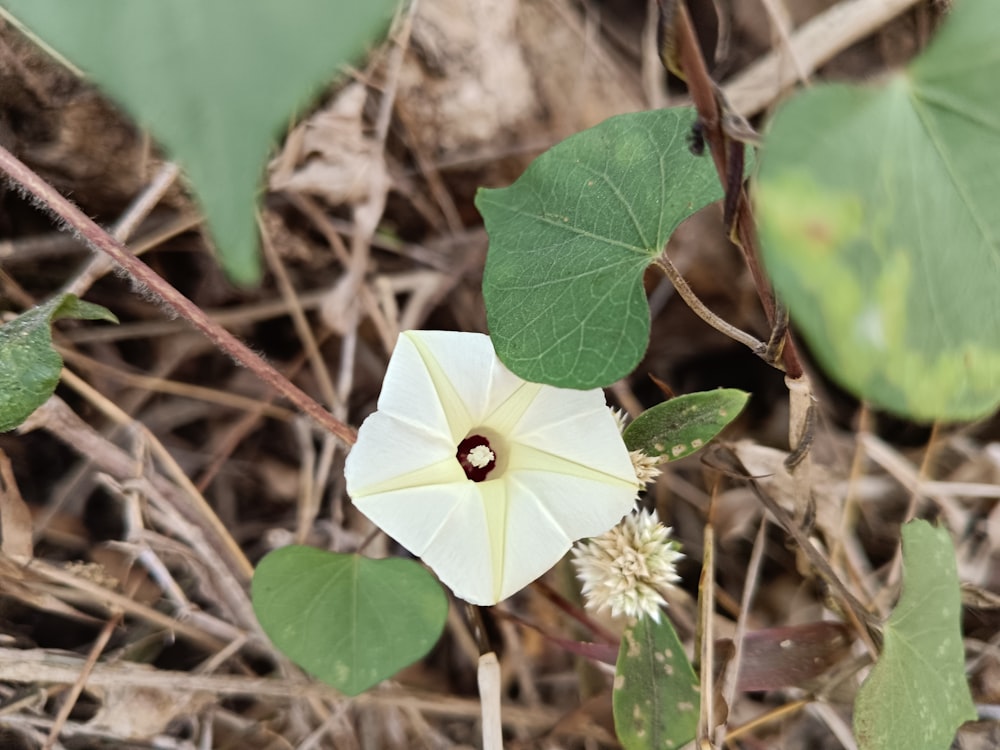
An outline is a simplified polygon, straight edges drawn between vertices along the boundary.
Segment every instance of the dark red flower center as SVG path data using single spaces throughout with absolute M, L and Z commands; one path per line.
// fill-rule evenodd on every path
M 471 435 L 463 440 L 458 446 L 456 457 L 469 479 L 478 482 L 484 481 L 489 473 L 496 465 L 496 455 L 490 446 L 488 439 L 480 435 Z

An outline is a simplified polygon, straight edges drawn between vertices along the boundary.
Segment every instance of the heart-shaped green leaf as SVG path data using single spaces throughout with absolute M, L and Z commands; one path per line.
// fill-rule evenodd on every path
M 368 0 L 348 3 L 325 0 L 170 0 L 166 2 L 136 2 L 132 0 L 91 0 L 67 3 L 62 0 L 3 0 L 3 5 L 32 32 L 87 73 L 156 136 L 184 168 L 199 196 L 227 272 L 240 283 L 254 282 L 260 271 L 253 211 L 263 163 L 278 131 L 325 81 L 330 80 L 340 64 L 358 55 L 387 22 L 397 0 Z
M 696 737 L 700 700 L 697 677 L 669 620 L 662 618 L 659 623 L 647 618 L 642 618 L 624 632 L 617 661 L 613 705 L 615 726 L 619 741 L 626 750 L 650 750 L 654 748 L 680 748 Z
M 270 553 L 258 565 L 252 581 L 252 602 L 259 621 L 267 635 L 287 656 L 311 674 L 347 694 L 356 695 L 424 656 L 438 640 L 447 618 L 448 600 L 441 586 L 430 573 L 415 561 L 398 558 L 372 560 L 356 554 L 337 554 L 302 546 L 287 546 Z
M 945 750 L 950 746 L 959 725 L 977 717 L 965 675 L 965 656 L 960 622 L 961 597 L 953 547 L 947 529 L 933 527 L 925 521 L 915 520 L 903 526 L 903 592 L 885 627 L 883 652 L 859 691 L 855 703 L 854 731 L 861 750 L 889 750 L 897 748 L 912 750 Z
M 609 385 L 635 368 L 647 347 L 650 326 L 649 311 L 642 283 L 643 271 L 663 250 L 668 238 L 684 218 L 723 196 L 710 158 L 692 156 L 686 141 L 695 116 L 690 108 L 677 108 L 617 116 L 569 138 L 538 157 L 512 186 L 497 190 L 480 190 L 475 200 L 491 240 L 482 284 L 489 328 L 498 355 L 508 368 L 527 380 L 580 389 Z
M 764 259 L 775 285 L 826 371 L 854 393 L 885 409 L 921 419 L 970 419 L 989 413 L 1000 404 L 1000 198 L 1000 57 L 997 53 L 1000 19 L 994 0 L 960 0 L 926 53 L 907 69 L 888 78 L 880 88 L 839 85 L 813 87 L 780 110 L 768 130 L 755 196 Z
M 749 397 L 748 393 L 735 389 L 718 389 L 713 391 L 701 392 L 679 396 L 650 408 L 628 425 L 622 436 L 629 450 L 641 450 L 649 456 L 663 456 L 670 460 L 675 460 L 696 452 L 722 431 L 742 411 Z
M 94 320 L 99 319 L 117 323 L 117 318 L 106 308 L 80 300 L 73 294 L 63 294 L 25 312 L 13 320 L 0 326 L 0 432 L 11 430 L 22 423 L 52 395 L 58 383 L 63 363 L 61 357 L 52 346 L 51 323 L 63 318 Z

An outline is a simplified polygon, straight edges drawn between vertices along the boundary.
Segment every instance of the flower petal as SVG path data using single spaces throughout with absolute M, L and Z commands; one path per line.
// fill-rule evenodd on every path
M 565 537 L 566 545 L 550 564 L 554 564 L 575 540 L 604 533 L 633 509 L 637 491 L 635 485 L 619 481 L 613 484 L 587 477 L 556 474 L 546 471 L 515 470 L 507 472 L 507 482 L 515 488 L 511 494 L 532 498 L 533 502 L 517 506 L 517 512 L 512 508 L 508 518 L 509 527 L 522 531 L 534 527 L 555 528 L 559 530 L 559 543 Z M 514 554 L 513 548 L 509 546 L 510 554 Z
M 480 425 L 489 413 L 506 400 L 519 388 L 525 385 L 525 381 L 510 372 L 497 358 L 489 337 L 482 334 L 435 331 L 408 331 L 403 334 L 421 354 L 425 364 L 438 386 L 447 410 L 450 402 L 445 398 L 443 381 L 451 386 L 454 399 L 463 405 L 471 421 L 458 437 L 464 437 L 469 428 Z
M 354 504 L 371 520 L 410 552 L 420 557 L 459 598 L 475 604 L 489 605 L 497 602 L 491 540 L 483 501 L 479 488 L 483 484 L 466 480 L 463 473 L 462 483 L 416 487 L 354 499 Z
M 635 488 L 625 483 L 610 487 L 603 481 L 563 475 L 554 475 L 548 472 L 519 471 L 507 473 L 502 481 L 482 483 L 488 514 L 503 521 L 490 526 L 494 571 L 496 575 L 494 601 L 500 601 L 514 594 L 552 568 L 570 548 L 576 539 L 601 533 L 618 522 L 634 506 Z M 487 492 L 492 486 L 498 488 L 492 492 Z
M 413 332 L 404 332 L 398 338 L 389 362 L 378 402 L 378 412 L 392 416 L 401 421 L 430 433 L 444 437 L 450 442 L 455 438 L 451 424 L 454 419 L 461 421 L 461 415 L 447 415 L 443 400 L 455 402 L 449 385 L 447 393 L 441 394 L 412 336 Z
M 573 539 L 546 507 L 534 487 L 515 480 L 509 476 L 505 479 L 507 494 L 506 513 L 507 527 L 499 567 L 501 573 L 498 588 L 497 601 L 509 597 L 545 573 L 557 563 L 571 546 Z
M 619 432 L 614 416 L 606 406 L 602 390 L 576 391 L 545 387 L 509 434 L 508 441 L 560 457 L 567 462 L 578 464 L 584 469 L 601 472 L 630 484 L 638 491 L 639 486 L 634 467 Z M 516 463 L 512 457 L 511 467 L 516 469 Z
M 369 416 L 359 428 L 358 441 L 347 456 L 344 471 L 348 494 L 355 500 L 376 493 L 424 484 L 437 484 L 468 481 L 455 456 L 455 446 L 449 435 L 439 435 L 385 413 L 378 411 Z

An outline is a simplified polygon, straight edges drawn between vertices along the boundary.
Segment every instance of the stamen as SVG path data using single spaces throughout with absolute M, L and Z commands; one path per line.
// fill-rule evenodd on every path
M 488 465 L 491 461 L 495 461 L 495 453 L 486 445 L 477 445 L 468 452 L 468 460 L 471 465 L 476 468 L 482 468 Z
M 456 457 L 469 479 L 477 482 L 484 481 L 489 473 L 496 465 L 496 455 L 490 446 L 489 440 L 481 435 L 471 435 L 463 440 L 459 445 L 456 453 Z

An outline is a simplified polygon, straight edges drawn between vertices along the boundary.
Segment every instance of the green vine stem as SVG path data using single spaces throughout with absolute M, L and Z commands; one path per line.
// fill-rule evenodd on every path
M 757 355 L 764 355 L 767 350 L 767 345 L 739 328 L 730 324 L 710 310 L 697 296 L 687 283 L 679 271 L 664 253 L 653 262 L 669 279 L 678 293 L 691 310 L 709 325 L 733 340 L 746 346 Z
M 197 306 L 162 278 L 33 171 L 4 148 L 0 147 L 0 170 L 37 205 L 55 215 L 61 223 L 89 246 L 108 255 L 129 274 L 134 281 L 157 296 L 165 305 L 200 331 L 219 349 L 247 368 L 263 381 L 316 421 L 322 427 L 335 435 L 348 445 L 353 445 L 356 440 L 356 433 L 354 429 L 340 421 L 229 332 L 213 321 Z

